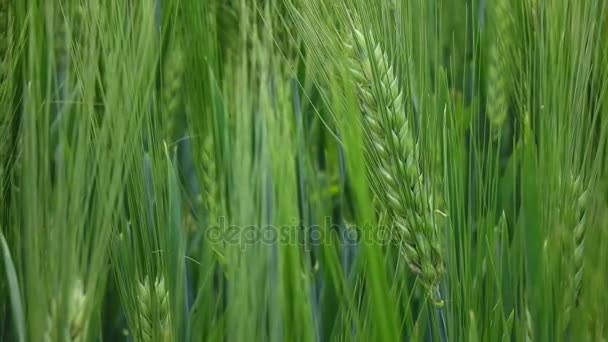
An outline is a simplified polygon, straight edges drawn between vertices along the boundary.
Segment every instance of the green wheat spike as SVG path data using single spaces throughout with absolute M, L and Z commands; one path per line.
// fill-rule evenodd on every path
M 171 45 L 167 53 L 167 57 L 165 61 L 163 75 L 163 84 L 161 98 L 162 102 L 163 124 L 163 138 L 167 141 L 172 143 L 178 140 L 178 134 L 182 102 L 182 90 L 184 66 L 184 58 L 182 48 L 179 42 L 174 41 Z
M 572 233 L 567 235 L 567 240 L 566 245 L 569 251 L 565 257 L 570 260 L 565 261 L 570 270 L 570 275 L 566 280 L 567 298 L 565 302 L 566 306 L 564 311 L 567 323 L 569 322 L 573 308 L 576 307 L 581 293 L 584 268 L 584 258 L 585 234 L 589 218 L 588 208 L 590 200 L 589 190 L 584 187 L 581 176 L 576 177 L 571 176 L 567 185 L 570 196 L 573 200 L 569 205 L 568 212 L 572 213 L 575 219 L 570 231 Z
M 143 282 L 139 283 L 137 289 L 138 310 L 139 318 L 139 340 L 145 342 L 152 341 L 167 342 L 171 341 L 171 336 L 169 294 L 165 284 L 164 277 L 157 278 L 152 282 L 146 277 Z
M 216 215 L 219 208 L 214 207 L 217 203 L 218 199 L 217 174 L 217 170 L 214 155 L 214 145 L 212 136 L 208 134 L 203 143 L 202 160 L 204 163 L 204 174 L 202 180 L 202 190 L 203 196 L 202 200 L 204 207 L 207 212 L 208 216 Z
M 509 97 L 511 89 L 509 79 L 509 58 L 508 53 L 510 46 L 510 21 L 509 17 L 510 13 L 509 0 L 496 0 L 488 4 L 490 16 L 489 22 L 491 27 L 491 43 L 489 53 L 488 68 L 486 80 L 486 114 L 490 124 L 491 134 L 494 140 L 497 140 L 501 133 L 508 113 Z
M 373 50 L 369 55 L 365 53 L 368 39 L 356 29 L 351 39 L 345 46 L 351 58 L 349 68 L 357 87 L 361 108 L 364 115 L 363 123 L 367 137 L 365 144 L 368 173 L 373 190 L 383 206 L 388 210 L 395 227 L 395 235 L 402 253 L 412 270 L 428 288 L 432 288 L 436 285 L 443 272 L 443 263 L 437 224 L 433 217 L 433 205 L 419 163 L 419 147 L 405 112 L 404 97 L 388 57 L 379 44 L 368 38 Z
M 88 328 L 88 319 L 86 315 L 86 307 L 88 303 L 88 296 L 85 294 L 83 284 L 81 279 L 77 277 L 74 281 L 68 295 L 67 308 L 67 317 L 63 317 L 59 314 L 57 297 L 52 299 L 50 305 L 50 309 L 47 318 L 47 329 L 43 337 L 43 341 L 48 342 L 56 341 L 77 342 L 86 341 Z M 59 331 L 57 328 L 61 328 Z

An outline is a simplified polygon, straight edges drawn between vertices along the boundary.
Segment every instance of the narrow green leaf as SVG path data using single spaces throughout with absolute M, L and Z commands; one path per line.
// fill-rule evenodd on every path
M 16 328 L 19 340 L 21 342 L 25 341 L 24 317 L 20 291 L 15 267 L 11 257 L 9 248 L 4 236 L 0 229 L 0 243 L 2 247 L 3 254 L 6 270 L 6 274 L 9 286 L 11 305 L 13 313 L 13 318 Z

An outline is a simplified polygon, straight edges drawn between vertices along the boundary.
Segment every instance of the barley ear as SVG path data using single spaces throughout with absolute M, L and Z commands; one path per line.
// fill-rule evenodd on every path
M 375 195 L 386 209 L 393 224 L 394 234 L 401 252 L 412 270 L 417 274 L 424 285 L 430 288 L 435 286 L 443 271 L 442 259 L 436 221 L 432 218 L 434 209 L 419 165 L 418 146 L 404 108 L 404 96 L 387 55 L 371 36 L 367 38 L 360 31 L 355 30 L 345 46 L 350 57 L 349 70 L 355 82 L 363 117 L 362 121 L 366 138 L 364 142 L 368 177 Z M 366 53 L 367 42 L 373 49 L 370 54 Z
M 205 139 L 203 143 L 202 158 L 204 165 L 204 173 L 202 179 L 202 201 L 208 217 L 212 217 L 217 214 L 218 207 L 216 208 L 218 198 L 217 173 L 217 166 L 215 161 L 213 137 L 210 133 Z
M 69 311 L 70 333 L 71 341 L 85 341 L 87 326 L 87 321 L 85 316 L 86 296 L 84 292 L 82 281 L 78 277 L 71 292 Z
M 42 340 L 46 342 L 57 341 L 67 341 L 76 342 L 85 341 L 87 336 L 88 320 L 86 314 L 87 297 L 84 291 L 82 280 L 80 278 L 76 278 L 68 295 L 67 308 L 67 322 L 64 317 L 60 317 L 58 310 L 57 297 L 51 299 L 50 308 L 47 317 L 47 327 Z M 57 328 L 63 328 L 58 331 Z
M 567 245 L 570 251 L 569 255 L 570 261 L 565 263 L 569 266 L 571 275 L 567 281 L 566 305 L 565 309 L 566 325 L 570 322 L 571 312 L 578 304 L 582 286 L 584 267 L 584 258 L 585 234 L 588 218 L 589 190 L 583 187 L 582 178 L 571 176 L 568 184 L 572 201 L 569 205 L 570 212 L 574 215 L 574 225 L 571 229 L 571 233 L 567 237 Z
M 508 0 L 497 0 L 489 4 L 490 23 L 492 27 L 491 43 L 489 51 L 489 59 L 486 83 L 486 115 L 490 124 L 491 137 L 496 141 L 501 134 L 507 116 L 508 102 L 508 97 L 510 93 L 508 56 L 506 54 L 510 46 L 509 39 L 510 30 L 509 11 Z
M 163 133 L 163 139 L 171 143 L 178 140 L 180 116 L 182 107 L 182 90 L 184 66 L 184 58 L 181 45 L 178 40 L 173 40 L 167 53 L 166 61 L 164 61 L 163 76 L 162 74 L 163 83 L 161 91 L 161 104 Z
M 43 342 L 50 342 L 54 341 L 58 339 L 58 333 L 56 327 L 56 322 L 58 313 L 57 312 L 57 303 L 54 297 L 49 304 L 49 311 L 47 314 L 47 326 L 43 336 Z
M 579 195 L 576 199 L 575 208 L 575 214 L 578 219 L 573 231 L 573 237 L 575 246 L 574 257 L 574 280 L 574 299 L 575 303 L 578 302 L 582 286 L 584 266 L 584 244 L 587 221 L 587 209 L 589 201 L 589 190 L 584 190 L 580 189 L 580 179 L 579 177 L 577 186 L 579 191 Z
M 171 341 L 169 295 L 163 277 L 158 278 L 153 282 L 149 282 L 147 275 L 143 282 L 139 282 L 137 287 L 139 336 L 139 340 L 144 342 L 153 341 L 158 341 L 162 342 Z

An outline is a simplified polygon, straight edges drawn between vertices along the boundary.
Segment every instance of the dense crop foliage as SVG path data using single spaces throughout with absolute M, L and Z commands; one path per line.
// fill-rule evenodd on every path
M 604 341 L 608 336 L 608 157 L 608 0 L 519 0 L 0 0 L 0 340 L 5 341 L 516 341 Z

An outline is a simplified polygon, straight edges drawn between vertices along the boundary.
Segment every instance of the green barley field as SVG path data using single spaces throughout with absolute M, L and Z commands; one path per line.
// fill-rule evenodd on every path
M 135 341 L 149 342 L 230 341 L 607 341 L 608 325 L 608 0 L 0 0 L 0 341 Z

